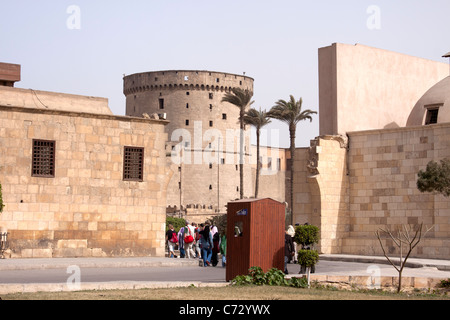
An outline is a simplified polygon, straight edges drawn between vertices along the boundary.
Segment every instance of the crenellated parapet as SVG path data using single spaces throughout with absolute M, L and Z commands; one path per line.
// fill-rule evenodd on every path
M 189 90 L 225 92 L 230 92 L 234 88 L 241 88 L 247 90 L 253 91 L 253 85 L 254 79 L 243 75 L 206 71 L 174 71 L 162 71 L 139 73 L 124 77 L 124 94 L 127 96 L 133 94 L 149 91 L 176 90 Z

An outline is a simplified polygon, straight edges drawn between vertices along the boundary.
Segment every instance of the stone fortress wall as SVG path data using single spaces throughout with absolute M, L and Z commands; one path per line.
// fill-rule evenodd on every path
M 8 232 L 9 248 L 8 257 L 14 258 L 118 256 L 164 256 L 165 245 L 166 187 L 171 173 L 166 171 L 164 142 L 168 139 L 164 129 L 166 121 L 99 114 L 80 113 L 67 111 L 0 106 L 0 152 L 2 160 L 0 167 L 0 179 L 5 207 L 0 216 L 0 231 Z M 32 174 L 34 140 L 55 141 L 54 175 L 47 177 L 37 176 Z M 142 181 L 126 181 L 123 176 L 124 150 L 128 146 L 143 148 L 144 152 Z
M 448 145 L 450 140 L 450 123 L 423 126 L 350 132 L 347 137 L 337 136 L 321 136 L 311 141 L 311 147 L 298 149 L 295 162 L 297 181 L 295 188 L 295 222 L 302 223 L 307 222 L 319 226 L 321 233 L 319 248 L 323 254 L 383 255 L 379 242 L 375 234 L 376 230 L 387 228 L 395 233 L 405 225 L 415 226 L 423 222 L 424 228 L 434 226 L 413 252 L 414 257 L 437 259 L 448 259 L 450 255 L 450 203 L 445 196 L 419 192 L 416 184 L 418 171 L 424 169 L 429 161 L 450 157 Z M 398 249 L 390 239 L 384 237 L 383 242 L 390 254 L 394 255 L 398 254 Z
M 381 228 L 387 228 L 394 232 L 406 225 L 417 225 L 422 223 L 429 227 L 434 226 L 413 252 L 413 257 L 445 259 L 450 259 L 450 203 L 445 196 L 419 192 L 416 184 L 418 170 L 423 170 L 430 161 L 437 161 L 449 157 L 450 125 L 447 120 L 446 103 L 449 99 L 448 65 L 440 63 L 365 46 L 334 44 L 330 47 L 319 49 L 320 101 L 320 136 L 311 141 L 310 147 L 297 149 L 295 165 L 297 179 L 294 188 L 294 222 L 309 223 L 319 226 L 321 233 L 320 252 L 333 254 L 382 255 L 382 251 L 375 232 Z M 427 104 L 441 106 L 435 124 L 426 123 Z M 383 241 L 389 254 L 398 256 L 398 248 L 387 236 Z M 405 121 L 414 114 L 415 123 Z
M 379 228 L 384 228 L 388 225 L 391 230 L 396 230 L 405 225 L 417 225 L 421 223 L 429 227 L 434 226 L 415 250 L 414 255 L 427 258 L 450 259 L 450 201 L 445 196 L 419 192 L 417 188 L 417 174 L 420 170 L 424 170 L 429 162 L 450 157 L 449 143 L 450 139 L 450 123 L 443 123 L 423 126 L 349 133 L 350 147 L 348 156 L 349 208 L 349 228 L 341 248 L 342 252 L 362 254 L 382 254 L 380 247 L 373 233 Z M 394 245 L 390 240 L 386 238 L 387 245 L 391 251 Z
M 239 109 L 220 100 L 235 86 L 253 91 L 253 79 L 245 76 L 206 71 L 159 71 L 131 75 L 124 78 L 124 93 L 126 97 L 126 117 L 112 115 L 105 99 L 14 88 L 10 86 L 21 77 L 8 78 L 0 89 L 0 180 L 6 207 L 0 218 L 0 231 L 8 231 L 11 246 L 10 257 L 50 257 L 140 255 L 163 256 L 166 211 L 181 205 L 193 217 L 205 219 L 218 213 L 226 213 L 226 203 L 239 197 Z M 296 148 L 294 198 L 294 222 L 318 225 L 322 235 L 318 247 L 322 253 L 362 254 L 381 255 L 381 249 L 374 232 L 380 228 L 396 229 L 403 225 L 422 223 L 435 226 L 413 253 L 414 257 L 446 259 L 450 258 L 450 202 L 441 195 L 421 194 L 416 187 L 417 173 L 430 161 L 449 157 L 450 125 L 448 121 L 449 81 L 447 65 L 368 47 L 336 44 L 319 50 L 320 102 L 320 135 L 311 141 L 310 148 Z M 270 197 L 281 202 L 287 199 L 289 149 L 262 148 L 263 168 L 267 171 L 261 176 L 260 197 Z M 35 177 L 31 173 L 34 140 L 50 140 L 56 142 L 55 177 Z M 124 181 L 125 147 L 144 148 L 143 181 Z M 254 192 L 256 149 L 246 137 L 245 197 L 252 197 Z M 399 116 L 392 112 L 394 99 L 403 106 Z M 406 99 L 395 92 L 406 89 L 413 94 Z M 439 111 L 432 124 L 427 122 L 428 113 Z M 389 253 L 394 253 L 395 245 L 385 238 Z M 356 56 L 359 63 L 354 68 L 348 67 Z M 144 119 L 155 115 L 169 121 Z M 374 104 L 369 108 L 365 102 L 375 96 Z M 184 163 L 176 163 L 177 155 L 183 155 Z
M 254 79 L 241 75 L 204 71 L 159 71 L 155 72 L 139 73 L 124 77 L 124 93 L 126 97 L 126 114 L 140 117 L 145 113 L 150 115 L 154 113 L 161 114 L 166 113 L 170 123 L 167 128 L 167 133 L 181 128 L 192 131 L 194 127 L 194 121 L 201 121 L 203 128 L 209 129 L 209 121 L 213 121 L 213 128 L 222 130 L 239 128 L 235 117 L 239 115 L 239 110 L 235 106 L 221 103 L 223 96 L 234 88 L 246 89 L 253 92 Z M 223 114 L 227 114 L 227 118 L 223 120 Z M 189 120 L 189 125 L 186 125 L 186 120 Z
M 253 79 L 243 75 L 206 71 L 192 71 L 174 70 L 172 71 L 160 71 L 134 74 L 124 77 L 124 93 L 126 97 L 126 115 L 139 117 L 158 115 L 170 121 L 166 129 L 169 140 L 167 147 L 168 162 L 174 174 L 168 188 L 167 204 L 172 207 L 193 209 L 197 208 L 204 214 L 205 210 L 211 213 L 226 213 L 225 205 L 230 201 L 239 198 L 239 108 L 231 104 L 222 102 L 222 98 L 234 88 L 241 88 L 253 92 Z M 250 144 L 250 129 L 248 125 L 245 132 L 244 197 L 252 197 L 254 192 L 254 174 L 252 170 L 252 148 Z M 174 162 L 171 154 L 184 157 L 183 163 Z M 276 191 L 279 200 L 284 200 L 284 185 L 281 192 Z M 219 150 L 219 155 L 214 151 Z

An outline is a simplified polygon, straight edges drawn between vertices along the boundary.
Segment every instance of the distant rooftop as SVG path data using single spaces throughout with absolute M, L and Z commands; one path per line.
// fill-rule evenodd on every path
M 21 80 L 21 66 L 16 64 L 2 63 L 0 61 L 0 86 L 3 86 L 14 87 L 14 83 Z
M 58 111 L 62 111 L 88 113 L 96 114 L 113 115 L 108 105 L 108 99 L 104 98 L 52 92 L 41 91 L 30 89 L 23 89 L 14 87 L 15 82 L 21 81 L 21 65 L 0 62 L 0 106 L 26 108 L 33 108 L 46 109 Z

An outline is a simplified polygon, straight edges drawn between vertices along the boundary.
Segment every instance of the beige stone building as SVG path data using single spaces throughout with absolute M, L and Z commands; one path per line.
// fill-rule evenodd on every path
M 216 214 L 224 213 L 228 202 L 239 197 L 238 143 L 239 139 L 238 108 L 222 102 L 222 97 L 235 86 L 253 90 L 253 79 L 242 75 L 205 71 L 162 71 L 134 74 L 124 78 L 127 116 L 116 116 L 111 113 L 106 99 L 15 88 L 14 83 L 20 80 L 20 66 L 0 64 L 0 180 L 6 207 L 0 218 L 0 228 L 9 233 L 10 257 L 44 257 L 142 255 L 164 256 L 165 211 L 186 214 L 199 222 Z M 302 224 L 306 222 L 319 226 L 321 233 L 319 248 L 322 253 L 383 254 L 374 232 L 381 228 L 395 229 L 405 224 L 423 224 L 434 227 L 413 253 L 415 257 L 450 259 L 450 201 L 442 195 L 420 193 L 416 188 L 417 172 L 425 168 L 428 162 L 450 157 L 450 78 L 447 64 L 360 45 L 333 44 L 319 49 L 319 107 L 320 135 L 311 141 L 310 147 L 296 149 L 294 197 L 294 222 Z M 290 160 L 289 150 L 268 147 L 262 147 L 263 170 L 260 185 L 260 197 L 270 197 L 281 202 L 288 200 Z M 256 166 L 256 147 L 251 145 L 247 129 L 245 156 L 245 197 L 253 197 Z M 395 247 L 386 237 L 385 242 L 391 253 Z
M 107 99 L 22 89 L 12 87 L 0 86 L 0 179 L 5 207 L 0 217 L 1 232 L 8 232 L 9 249 L 5 256 L 15 258 L 98 256 L 128 256 L 141 255 L 164 256 L 166 189 L 172 173 L 166 169 L 165 142 L 168 136 L 164 131 L 167 121 L 111 115 Z
M 450 139 L 449 98 L 449 69 L 447 64 L 361 45 L 336 44 L 319 49 L 320 136 L 311 141 L 311 147 L 296 149 L 294 197 L 294 223 L 308 222 L 319 226 L 321 231 L 320 251 L 324 253 L 382 254 L 375 232 L 380 228 L 396 229 L 405 224 L 423 224 L 434 227 L 414 253 L 415 257 L 450 258 L 450 207 L 447 199 L 439 195 L 421 194 L 416 187 L 417 172 L 425 167 L 429 161 L 448 157 L 448 143 Z M 223 114 L 232 111 L 218 101 L 208 104 L 209 94 L 245 84 L 235 75 L 190 71 L 165 72 L 138 74 L 125 79 L 125 93 L 127 97 L 127 114 L 139 116 L 143 113 L 161 113 L 174 123 L 166 128 L 168 135 L 187 124 L 186 119 L 200 121 L 204 127 L 210 121 L 217 124 Z M 180 204 L 187 207 L 188 216 L 200 219 L 224 210 L 221 206 L 239 195 L 233 186 L 238 186 L 238 173 L 232 165 L 229 171 L 203 164 L 189 167 L 172 168 L 175 173 L 169 187 L 168 202 L 175 213 Z M 264 168 L 272 168 L 271 174 L 261 176 L 261 197 L 271 197 L 282 202 L 289 198 L 288 191 L 289 150 L 262 147 Z M 256 146 L 251 146 L 248 158 L 250 165 L 246 169 L 246 196 L 251 198 L 255 176 Z M 219 196 L 217 192 L 208 193 L 203 190 L 207 184 L 232 191 Z M 238 127 L 236 123 L 220 123 L 219 130 Z M 224 83 L 225 76 L 232 80 L 222 88 L 213 83 Z M 390 251 L 394 250 L 394 245 L 385 239 Z M 198 149 L 203 153 L 206 147 L 203 143 Z
M 360 45 L 334 44 L 319 50 L 320 136 L 313 140 L 310 148 L 297 149 L 298 159 L 294 165 L 297 173 L 297 182 L 295 188 L 295 221 L 301 223 L 308 222 L 319 226 L 321 231 L 320 249 L 324 253 L 333 253 L 382 255 L 382 251 L 374 232 L 381 228 L 388 228 L 393 231 L 405 224 L 416 225 L 422 223 L 434 227 L 413 253 L 416 257 L 450 259 L 450 201 L 441 195 L 423 194 L 418 191 L 416 184 L 418 171 L 425 168 L 429 161 L 449 157 L 450 129 L 448 106 L 450 99 L 449 68 L 446 64 Z M 395 246 L 389 239 L 384 240 L 392 253 Z

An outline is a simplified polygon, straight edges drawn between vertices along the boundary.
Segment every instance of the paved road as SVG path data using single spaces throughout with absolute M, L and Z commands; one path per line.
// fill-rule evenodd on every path
M 104 268 L 96 268 L 88 267 L 79 269 L 80 282 L 111 282 L 134 281 L 141 281 L 150 282 L 154 281 L 181 282 L 191 281 L 214 282 L 225 282 L 225 268 L 204 268 L 192 266 L 193 267 L 140 267 L 118 268 L 114 267 Z M 0 284 L 9 284 L 18 283 L 22 284 L 37 283 L 65 283 L 71 275 L 75 274 L 75 269 L 58 268 L 56 269 L 30 270 L 9 270 L 0 272 Z
M 81 282 L 121 282 L 126 281 L 149 282 L 180 282 L 199 281 L 209 283 L 225 283 L 225 268 L 219 267 L 199 267 L 197 261 L 182 259 L 147 258 L 141 259 L 135 258 L 127 259 L 82 259 L 28 260 L 0 260 L 0 284 L 60 283 L 66 283 L 69 278 L 78 271 Z M 387 264 L 381 259 L 377 261 L 373 259 L 366 261 L 362 259 L 343 259 L 339 261 L 334 257 L 328 261 L 325 256 L 316 267 L 316 274 L 337 275 L 355 275 L 370 276 L 376 267 L 381 276 L 397 276 L 398 274 L 393 267 Z M 404 271 L 403 276 L 421 277 L 450 278 L 450 270 L 447 265 L 436 265 L 443 270 L 438 270 L 436 266 L 429 266 L 422 262 L 422 264 L 413 264 Z M 293 264 L 288 264 L 289 274 L 298 274 L 300 266 Z M 76 269 L 67 268 L 74 265 Z

